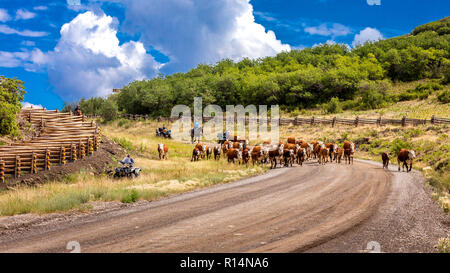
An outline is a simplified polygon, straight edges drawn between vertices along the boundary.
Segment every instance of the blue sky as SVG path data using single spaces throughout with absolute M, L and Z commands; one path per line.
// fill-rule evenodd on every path
M 415 0 L 312 0 L 305 1 L 271 0 L 133 0 L 81 0 L 79 6 L 76 0 L 45 0 L 0 0 L 0 75 L 19 78 L 24 81 L 27 92 L 25 102 L 37 105 L 42 105 L 50 109 L 60 108 L 64 101 L 73 101 L 82 97 L 105 96 L 114 88 L 119 88 L 134 80 L 153 78 L 160 73 L 165 74 L 184 72 L 200 63 L 214 63 L 223 58 L 238 60 L 244 57 L 256 58 L 274 55 L 284 50 L 300 49 L 327 42 L 345 43 L 351 47 L 359 43 L 402 35 L 411 31 L 415 26 L 449 16 L 450 12 L 450 2 L 442 0 L 419 1 Z

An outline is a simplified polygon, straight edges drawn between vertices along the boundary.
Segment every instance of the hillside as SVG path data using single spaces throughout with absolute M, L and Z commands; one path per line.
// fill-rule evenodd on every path
M 268 57 L 256 60 L 246 59 L 236 62 L 226 59 L 211 65 L 201 64 L 187 72 L 158 77 L 150 80 L 136 81 L 122 88 L 119 94 L 112 95 L 107 99 L 97 98 L 80 101 L 85 114 L 99 114 L 111 120 L 114 110 L 130 114 L 148 114 L 154 117 L 170 115 L 172 107 L 179 104 L 191 105 L 195 96 L 202 96 L 204 105 L 213 104 L 221 106 L 242 104 L 269 105 L 278 104 L 286 111 L 291 111 L 316 108 L 331 101 L 339 101 L 344 109 L 361 110 L 379 109 L 399 102 L 423 98 L 435 91 L 440 101 L 447 104 L 450 100 L 448 88 L 450 73 L 450 35 L 448 31 L 450 16 L 441 20 L 417 27 L 410 34 L 366 44 L 350 49 L 344 44 L 326 44 L 310 48 L 281 53 L 274 57 Z M 392 90 L 399 84 L 423 80 L 433 79 L 434 83 L 424 86 L 411 86 L 411 89 L 399 94 L 392 94 Z

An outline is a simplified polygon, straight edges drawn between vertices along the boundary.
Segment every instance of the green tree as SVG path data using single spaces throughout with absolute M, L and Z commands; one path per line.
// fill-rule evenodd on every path
M 0 77 L 0 135 L 17 135 L 18 131 L 17 116 L 20 111 L 22 107 L 21 103 L 24 99 L 25 92 L 23 82 L 17 79 L 12 79 L 1 76 Z

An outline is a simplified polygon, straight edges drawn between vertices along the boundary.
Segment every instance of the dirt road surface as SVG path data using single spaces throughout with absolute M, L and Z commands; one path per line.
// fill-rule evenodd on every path
M 55 224 L 36 225 L 24 229 L 0 233 L 0 252 L 69 252 L 66 248 L 69 241 L 78 241 L 82 252 L 367 252 L 367 244 L 374 240 L 382 252 L 432 252 L 439 238 L 449 234 L 450 220 L 433 202 L 419 172 L 403 173 L 383 170 L 379 164 L 355 160 L 354 166 L 333 163 L 322 166 L 310 161 L 302 167 L 298 166 L 273 170 L 264 175 L 188 193 L 158 201 L 97 214 L 90 214 L 74 219 L 68 218 Z

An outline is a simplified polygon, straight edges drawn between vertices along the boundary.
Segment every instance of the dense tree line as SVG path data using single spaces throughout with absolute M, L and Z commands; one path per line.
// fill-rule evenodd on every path
M 449 32 L 450 18 L 445 18 L 441 20 L 417 27 L 411 34 L 366 44 L 350 49 L 345 45 L 327 44 L 311 48 L 281 53 L 274 57 L 268 57 L 255 60 L 247 59 L 237 62 L 227 59 L 212 65 L 201 64 L 186 73 L 178 73 L 167 76 L 160 76 L 150 80 L 136 81 L 122 88 L 121 92 L 106 99 L 95 98 L 81 101 L 83 112 L 90 114 L 96 114 L 108 104 L 110 111 L 114 111 L 116 105 L 119 111 L 134 114 L 149 114 L 153 116 L 168 116 L 173 106 L 180 104 L 192 106 L 194 96 L 202 96 L 204 105 L 215 104 L 224 107 L 230 104 L 264 104 L 268 105 L 277 104 L 288 110 L 310 108 L 325 105 L 325 111 L 334 112 L 344 109 L 372 109 L 382 107 L 390 102 L 427 97 L 437 86 L 430 86 L 417 90 L 410 90 L 399 95 L 388 95 L 392 81 L 411 81 L 427 78 L 439 79 L 445 84 L 449 83 L 450 63 L 450 36 Z

